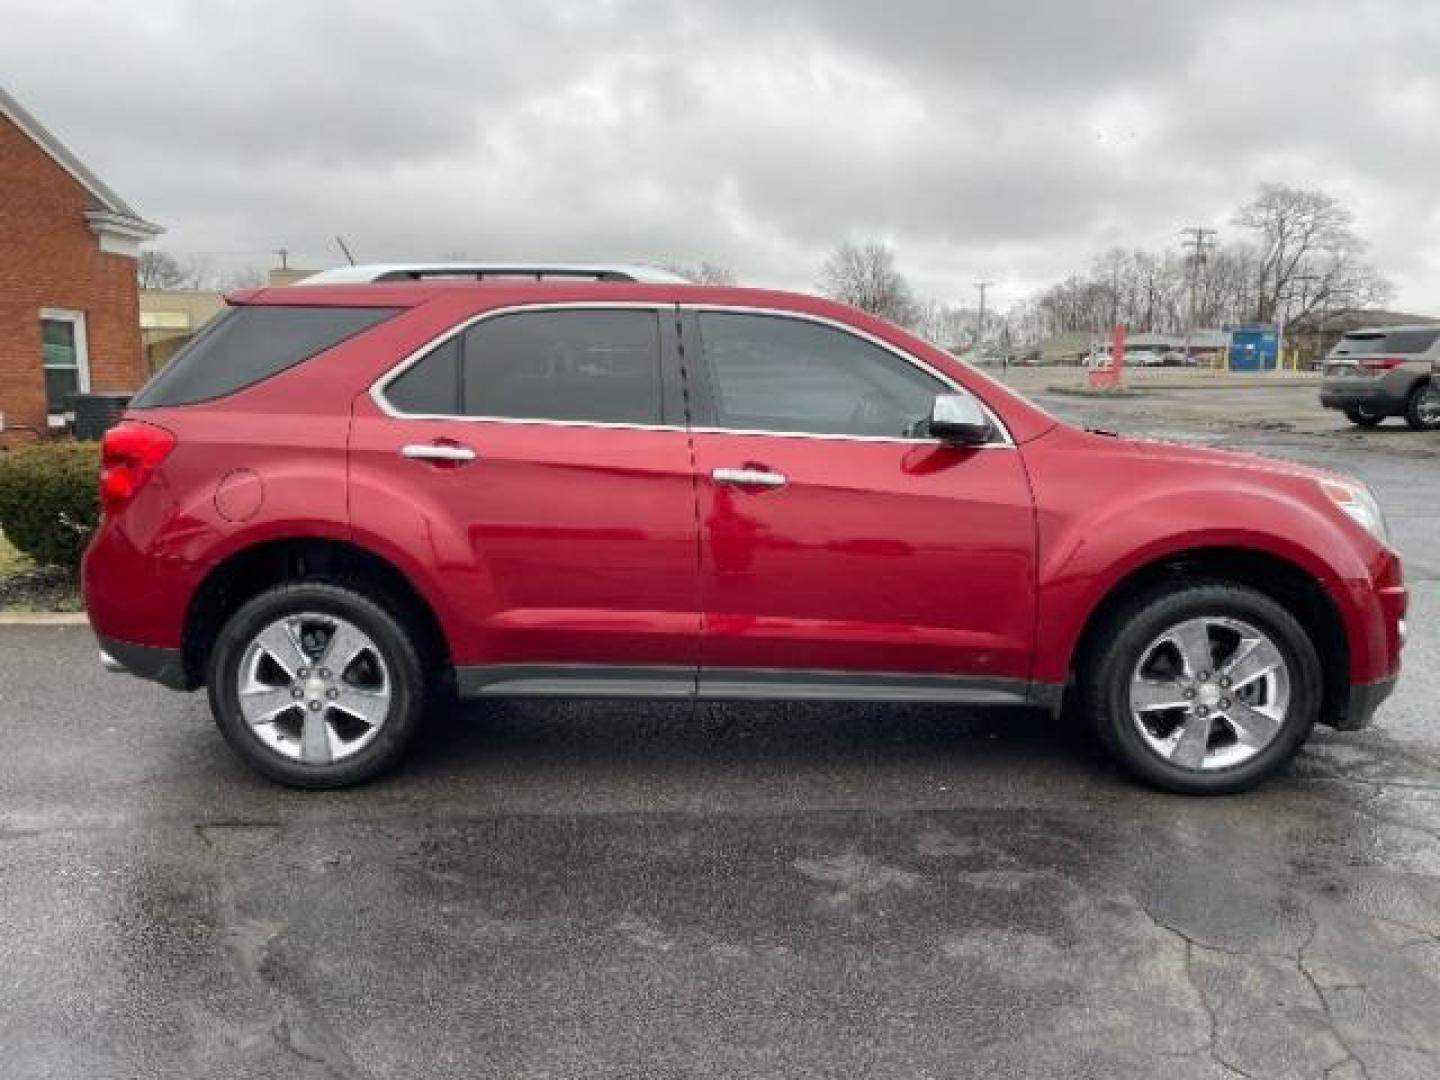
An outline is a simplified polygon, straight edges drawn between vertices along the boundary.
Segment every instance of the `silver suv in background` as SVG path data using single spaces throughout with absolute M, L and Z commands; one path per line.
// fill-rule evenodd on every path
M 1387 416 L 1402 416 L 1413 430 L 1432 430 L 1440 428 L 1440 382 L 1431 384 L 1432 367 L 1440 358 L 1440 325 L 1430 324 L 1355 330 L 1345 334 L 1326 358 L 1320 396 L 1323 407 L 1341 410 L 1352 423 L 1364 427 L 1377 427 Z

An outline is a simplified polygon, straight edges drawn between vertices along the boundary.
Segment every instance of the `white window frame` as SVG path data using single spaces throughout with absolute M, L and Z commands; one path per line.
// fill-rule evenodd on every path
M 88 393 L 90 388 L 90 369 L 88 351 L 88 342 L 85 311 L 44 307 L 39 310 L 39 321 L 69 322 L 74 331 L 78 393 Z M 49 423 L 54 426 L 70 418 L 73 414 L 49 412 L 47 403 L 47 412 Z M 69 368 L 44 363 L 44 347 L 42 334 L 42 370 L 70 370 Z

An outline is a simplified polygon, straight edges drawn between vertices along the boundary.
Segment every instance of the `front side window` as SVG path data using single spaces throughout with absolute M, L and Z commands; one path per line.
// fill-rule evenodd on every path
M 699 323 L 709 387 L 709 416 L 701 419 L 703 425 L 739 430 L 892 437 L 923 436 L 934 398 L 950 388 L 896 354 L 838 328 L 785 316 L 726 312 L 700 312 Z

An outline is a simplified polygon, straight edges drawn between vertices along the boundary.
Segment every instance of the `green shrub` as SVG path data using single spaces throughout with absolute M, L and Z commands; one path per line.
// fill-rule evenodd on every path
M 57 441 L 24 446 L 0 454 L 0 526 L 9 542 L 40 564 L 78 570 L 81 556 L 98 520 L 98 447 L 96 443 Z

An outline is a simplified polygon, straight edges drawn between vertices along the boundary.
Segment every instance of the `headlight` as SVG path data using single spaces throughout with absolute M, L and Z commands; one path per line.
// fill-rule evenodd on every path
M 1370 489 L 1362 483 L 1337 480 L 1324 480 L 1319 483 L 1326 496 L 1348 515 L 1383 543 L 1389 544 L 1388 527 L 1381 507 Z

